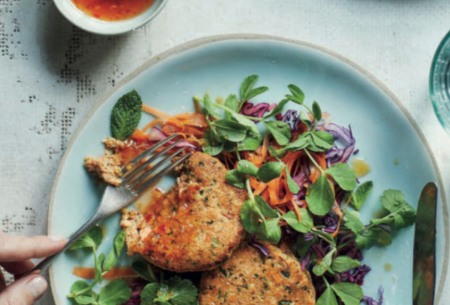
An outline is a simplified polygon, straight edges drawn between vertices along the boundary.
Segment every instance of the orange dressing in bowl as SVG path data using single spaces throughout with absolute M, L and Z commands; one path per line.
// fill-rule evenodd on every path
M 157 0 L 72 0 L 76 7 L 87 14 L 93 17 L 101 20 L 110 21 L 118 21 L 132 18 L 142 13 L 153 4 Z

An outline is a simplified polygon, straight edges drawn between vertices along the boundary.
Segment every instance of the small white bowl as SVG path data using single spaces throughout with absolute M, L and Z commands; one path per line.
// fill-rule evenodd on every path
M 125 33 L 133 30 L 145 24 L 154 18 L 162 9 L 169 0 L 157 0 L 145 11 L 141 13 L 141 14 L 129 19 L 118 21 L 106 21 L 97 19 L 89 15 L 77 8 L 71 0 L 54 0 L 55 3 L 60 12 L 72 23 L 83 30 L 96 34 L 105 35 L 116 35 Z

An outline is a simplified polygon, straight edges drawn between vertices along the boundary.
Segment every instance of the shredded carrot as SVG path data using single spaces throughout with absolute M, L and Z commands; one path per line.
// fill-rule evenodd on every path
M 142 110 L 156 117 L 163 119 L 163 120 L 167 120 L 171 118 L 171 116 L 162 111 L 150 106 L 143 104 L 142 106 Z
M 138 129 L 135 129 L 134 133 L 130 136 L 131 139 L 135 141 L 140 142 L 144 141 L 148 138 L 148 134 L 145 133 Z
M 344 212 L 349 204 L 352 198 L 353 194 L 354 193 L 351 193 L 348 200 L 347 201 L 339 216 L 339 219 L 337 227 L 334 233 L 332 233 L 332 237 L 336 237 L 338 235 L 341 223 L 343 218 Z
M 142 130 L 142 132 L 146 132 L 148 129 L 152 128 L 157 125 L 160 124 L 161 124 L 164 122 L 160 119 L 156 119 L 150 122 L 146 125 L 144 127 Z
M 132 268 L 128 267 L 115 267 L 117 268 L 113 268 L 104 275 L 103 278 L 108 279 L 114 278 L 133 277 L 137 277 L 137 275 L 133 270 Z M 94 268 L 79 267 L 75 267 L 72 272 L 72 274 L 85 279 L 94 279 L 95 277 L 95 272 Z
M 298 218 L 298 221 L 301 222 L 302 218 L 301 212 L 298 206 L 294 200 L 293 198 L 291 201 L 295 212 Z

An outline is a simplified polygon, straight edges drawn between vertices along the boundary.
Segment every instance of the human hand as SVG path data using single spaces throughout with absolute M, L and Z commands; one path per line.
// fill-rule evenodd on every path
M 20 278 L 7 288 L 4 277 L 0 270 L 0 304 L 5 305 L 30 305 L 40 298 L 47 288 L 47 282 L 43 277 L 37 274 L 31 274 L 23 278 L 20 277 L 35 265 L 28 259 L 33 258 L 40 258 L 49 256 L 59 251 L 63 248 L 67 241 L 64 237 L 60 236 L 51 237 L 43 236 L 30 237 L 14 236 L 10 236 L 0 231 L 0 265 L 8 272 L 14 275 L 16 279 Z

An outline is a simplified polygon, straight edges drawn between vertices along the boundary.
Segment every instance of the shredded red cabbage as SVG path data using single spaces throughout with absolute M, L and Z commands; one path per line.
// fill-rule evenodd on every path
M 261 251 L 262 254 L 267 257 L 270 253 L 268 249 L 263 245 L 260 243 L 256 241 L 256 235 L 253 233 L 250 237 L 248 241 L 249 244 L 254 247 Z
M 352 154 L 355 148 L 355 139 L 352 134 L 351 125 L 348 129 L 344 127 L 337 125 L 333 123 L 329 123 L 325 128 L 322 126 L 318 127 L 319 129 L 324 130 L 332 134 L 336 141 L 341 143 L 345 146 L 343 148 L 339 148 L 336 144 L 327 152 L 326 157 L 328 167 L 332 166 L 338 163 L 343 163 L 347 162 L 349 158 Z
M 148 140 L 158 142 L 167 138 L 167 135 L 160 129 L 156 127 L 153 127 L 148 137 Z M 179 148 L 184 147 L 188 147 L 195 150 L 198 150 L 198 148 L 194 145 L 186 141 L 182 141 L 175 146 Z M 170 144 L 174 143 L 175 142 L 171 141 Z
M 272 104 L 264 103 L 254 104 L 247 101 L 245 101 L 242 107 L 241 112 L 243 114 L 247 116 L 259 118 L 262 118 L 266 112 L 270 111 L 278 104 Z M 259 121 L 254 121 L 255 123 Z
M 366 265 L 362 265 L 352 270 L 347 271 L 342 273 L 341 274 L 342 279 L 347 281 L 348 282 L 357 284 L 361 286 L 364 284 L 364 278 L 371 270 L 372 269 L 368 266 Z
M 382 305 L 383 303 L 383 298 L 384 290 L 382 286 L 380 286 L 378 290 L 379 296 L 379 301 L 376 301 L 371 297 L 364 296 L 362 300 L 362 302 L 364 302 L 368 305 Z

